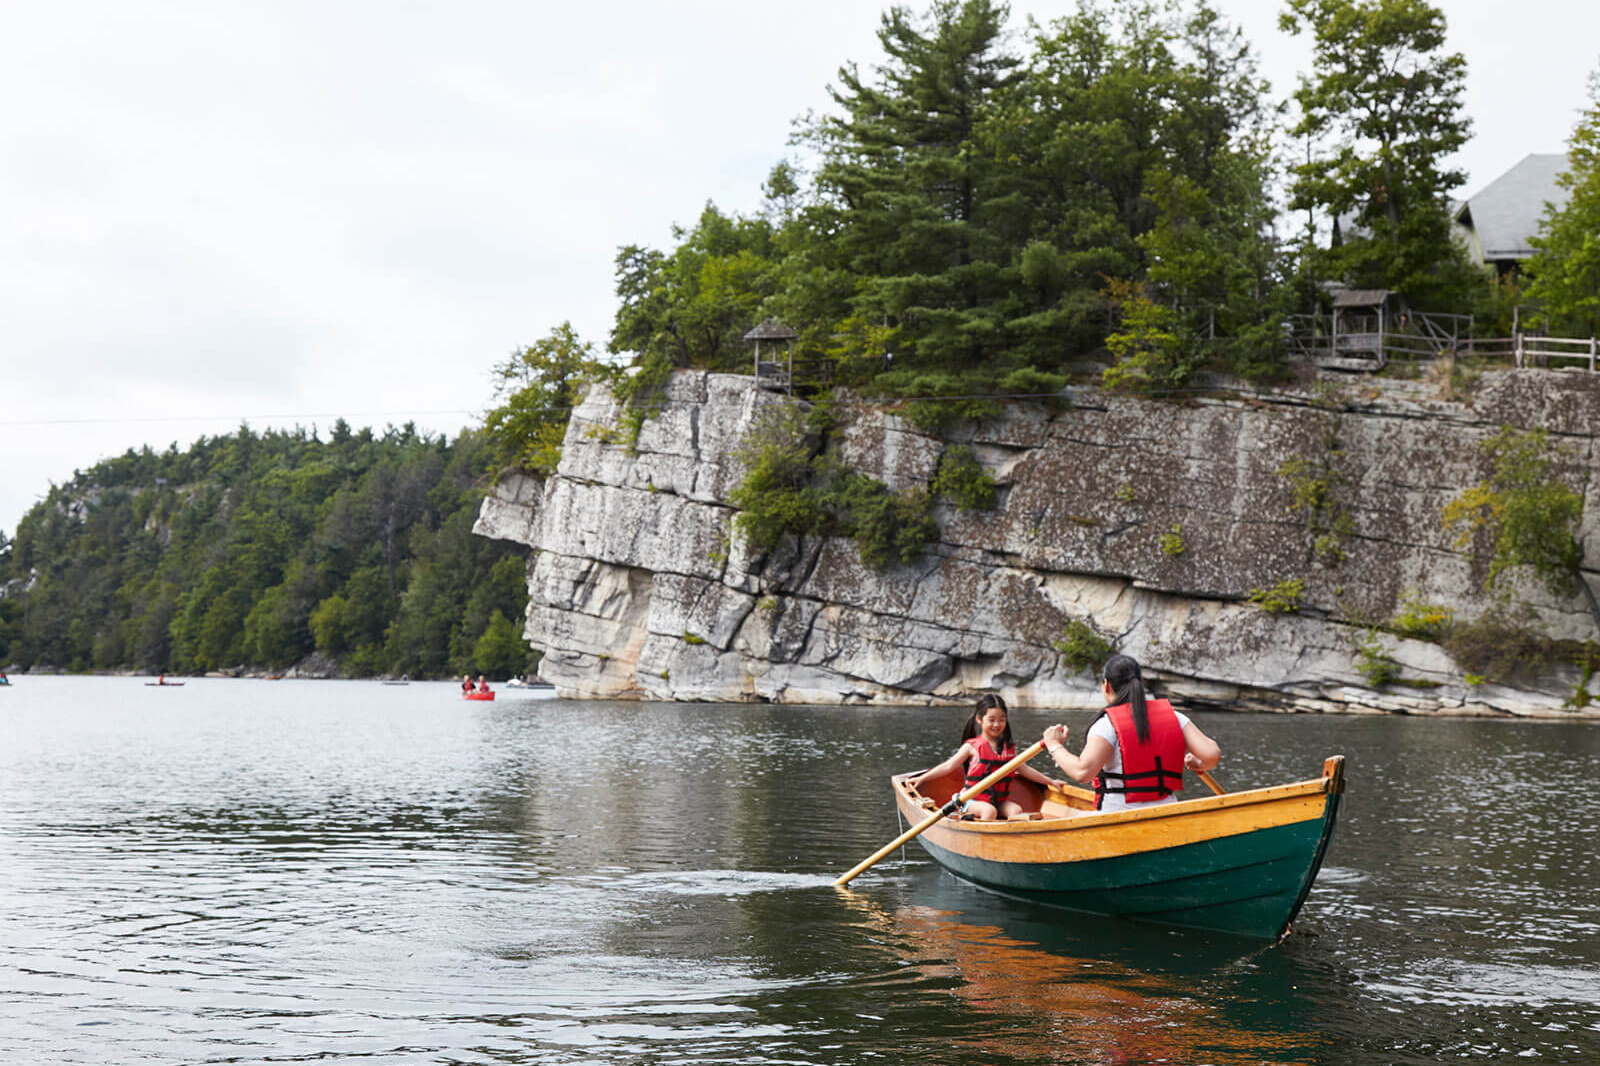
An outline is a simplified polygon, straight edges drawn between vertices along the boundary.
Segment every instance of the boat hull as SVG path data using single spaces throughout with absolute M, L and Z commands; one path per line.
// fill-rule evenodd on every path
M 917 838 L 935 861 L 964 880 L 1005 895 L 1054 907 L 1266 939 L 1283 936 L 1309 893 L 1332 836 L 1342 792 L 1342 759 L 1330 759 L 1323 779 L 1266 789 L 1206 797 L 1144 810 L 1102 813 L 1084 809 L 1093 797 L 1075 788 L 1050 793 L 1038 820 L 991 823 L 940 821 Z M 927 814 L 924 801 L 901 780 L 894 783 L 903 814 L 918 820 Z
M 481 692 L 463 693 L 463 698 L 468 700 L 487 701 L 493 701 L 496 693 L 492 692 Z

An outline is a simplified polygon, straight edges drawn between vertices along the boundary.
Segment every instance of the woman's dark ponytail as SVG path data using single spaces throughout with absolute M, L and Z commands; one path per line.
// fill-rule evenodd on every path
M 1127 704 L 1131 709 L 1138 739 L 1143 743 L 1149 740 L 1149 725 L 1145 691 L 1139 665 L 1132 657 L 1118 654 L 1107 660 L 1103 673 L 1104 680 L 1108 682 L 1113 690 L 1112 706 Z

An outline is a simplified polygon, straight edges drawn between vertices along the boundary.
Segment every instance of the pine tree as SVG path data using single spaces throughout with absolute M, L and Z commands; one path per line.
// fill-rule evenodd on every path
M 1015 274 L 1003 225 L 1004 216 L 993 201 L 995 163 L 983 149 L 980 132 L 1016 84 L 1018 61 L 1002 49 L 1002 34 L 1008 9 L 985 0 L 938 0 L 922 25 L 902 6 L 885 12 L 878 34 L 886 59 L 868 78 L 853 64 L 844 67 L 831 94 L 842 113 L 814 123 L 807 136 L 822 161 L 816 175 L 822 203 L 805 224 L 827 235 L 826 263 L 859 279 L 845 313 L 893 328 L 894 360 L 901 365 L 955 371 L 976 366 L 999 346 L 1006 302 Z
M 1108 278 L 1158 298 L 1172 310 L 1174 366 L 1199 364 L 1200 344 L 1214 334 L 1237 337 L 1260 332 L 1277 269 L 1271 201 L 1266 188 L 1270 165 L 1265 94 L 1253 53 L 1240 33 L 1203 2 L 1181 19 L 1175 7 L 1119 0 L 1106 5 L 1085 4 L 1078 14 L 1059 20 L 1039 35 L 1021 106 L 1005 128 L 1001 155 L 1016 162 L 1011 171 L 1030 209 L 1032 240 L 1021 256 L 1026 311 L 1010 324 L 1027 361 L 1041 366 L 1098 346 L 1115 327 L 1115 306 L 1128 304 Z M 1255 350 L 1229 358 L 1237 364 L 1261 359 Z

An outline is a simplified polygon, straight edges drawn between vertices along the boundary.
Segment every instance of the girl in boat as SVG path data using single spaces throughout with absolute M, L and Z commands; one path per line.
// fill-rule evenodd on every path
M 964 724 L 960 747 L 949 759 L 911 780 L 912 785 L 964 765 L 966 777 L 961 789 L 970 788 L 1017 755 L 1008 722 L 1006 704 L 999 695 L 985 694 L 979 698 L 973 713 Z M 986 821 L 1019 816 L 1025 812 L 1021 806 L 1008 798 L 1011 782 L 1009 776 L 966 802 L 962 809 L 964 817 Z M 1060 783 L 1024 765 L 1015 774 L 1047 787 Z
M 472 681 L 469 675 L 463 675 L 461 683 L 461 689 L 463 694 L 469 694 L 475 691 L 476 687 Z
M 1220 747 L 1166 700 L 1147 697 L 1138 663 L 1127 655 L 1114 655 L 1106 662 L 1101 686 L 1108 705 L 1090 726 L 1081 753 L 1075 756 L 1064 747 L 1068 728 L 1059 724 L 1044 730 L 1043 742 L 1055 765 L 1073 779 L 1093 783 L 1099 810 L 1123 810 L 1175 802 L 1185 767 L 1195 771 L 1210 770 L 1220 762 Z

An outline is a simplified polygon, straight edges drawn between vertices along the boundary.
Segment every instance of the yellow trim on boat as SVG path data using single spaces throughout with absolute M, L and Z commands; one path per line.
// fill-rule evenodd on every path
M 1052 790 L 1039 820 L 998 822 L 944 821 L 927 830 L 930 842 L 955 853 L 1001 862 L 1053 863 L 1110 858 L 1196 843 L 1323 818 L 1328 800 L 1328 780 L 1315 779 L 1293 784 L 1211 796 L 1135 810 L 1107 812 L 1084 811 L 1071 801 L 1081 799 L 1081 789 Z M 897 779 L 896 798 L 906 816 L 915 819 L 925 811 L 917 797 Z

